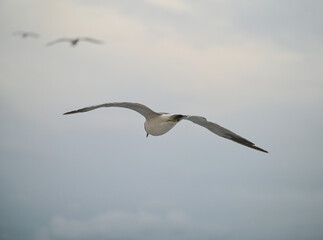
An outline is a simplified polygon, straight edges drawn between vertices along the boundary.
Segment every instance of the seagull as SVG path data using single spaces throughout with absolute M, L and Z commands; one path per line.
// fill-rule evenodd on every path
M 99 40 L 87 37 L 83 37 L 85 38 L 61 38 L 48 43 L 47 44 L 46 46 L 50 46 L 57 43 L 62 42 L 70 42 L 71 46 L 75 46 L 81 41 L 85 41 L 97 44 L 102 44 L 103 42 Z
M 16 36 L 18 35 L 22 37 L 23 38 L 29 38 L 27 37 L 38 38 L 39 36 L 39 34 L 32 32 L 18 31 L 13 32 L 13 35 Z
M 262 152 L 269 153 L 263 149 L 258 147 L 253 143 L 246 139 L 215 123 L 209 121 L 205 118 L 200 116 L 185 115 L 179 114 L 162 113 L 158 113 L 152 110 L 146 106 L 142 104 L 138 103 L 126 102 L 115 102 L 113 103 L 106 103 L 98 105 L 95 105 L 64 113 L 64 115 L 79 113 L 91 111 L 98 108 L 107 107 L 118 107 L 130 109 L 135 111 L 144 116 L 146 120 L 144 126 L 146 133 L 146 138 L 150 135 L 154 136 L 158 136 L 162 135 L 166 133 L 173 128 L 176 124 L 182 120 L 187 120 L 199 125 L 220 136 L 228 139 L 243 145 L 247 147 L 255 149 Z

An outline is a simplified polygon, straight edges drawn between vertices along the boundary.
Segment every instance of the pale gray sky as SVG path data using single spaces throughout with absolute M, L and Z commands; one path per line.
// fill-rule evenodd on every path
M 266 240 L 273 239 L 323 239 L 323 165 L 322 158 L 323 126 L 323 28 L 323 1 L 246 1 L 124 0 L 114 1 L 92 0 L 1 0 L 0 5 L 0 113 L 1 117 L 0 148 L 0 240 L 18 239 L 31 240 L 104 239 L 137 240 L 186 239 Z M 265 154 L 221 138 L 189 122 L 182 122 L 165 136 L 145 138 L 144 118 L 134 112 L 122 109 L 101 109 L 85 114 L 62 116 L 63 112 L 86 106 L 114 101 L 128 101 L 144 103 L 156 111 L 201 115 L 245 137 L 271 153 Z M 61 37 L 78 37 L 87 36 L 105 41 L 104 46 L 84 42 L 72 49 L 66 42 L 45 48 L 46 43 Z M 38 39 L 22 39 L 11 34 L 18 30 L 34 31 L 41 35 Z

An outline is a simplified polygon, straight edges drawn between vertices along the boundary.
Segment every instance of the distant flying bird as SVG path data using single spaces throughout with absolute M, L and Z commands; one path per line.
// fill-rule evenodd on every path
M 48 43 L 46 46 L 50 46 L 57 43 L 62 42 L 70 42 L 71 46 L 75 46 L 81 41 L 85 41 L 97 44 L 102 44 L 103 42 L 99 40 L 91 38 L 85 37 L 83 38 L 61 38 Z
M 93 110 L 98 108 L 105 107 L 116 107 L 127 108 L 135 111 L 144 116 L 146 120 L 144 126 L 148 138 L 149 135 L 158 136 L 162 135 L 166 133 L 176 125 L 179 121 L 184 120 L 188 120 L 196 124 L 206 128 L 212 132 L 220 136 L 228 139 L 248 147 L 264 152 L 268 153 L 267 151 L 256 146 L 251 142 L 246 139 L 215 123 L 209 122 L 206 118 L 199 116 L 184 115 L 180 114 L 159 113 L 155 112 L 146 106 L 138 103 L 124 102 L 117 102 L 113 103 L 108 103 L 87 107 L 80 109 L 64 113 L 64 115 L 85 112 Z
M 39 36 L 39 34 L 33 32 L 17 31 L 16 31 L 12 33 L 14 34 L 12 35 L 17 36 L 21 36 L 23 38 L 29 38 L 27 37 L 38 38 Z

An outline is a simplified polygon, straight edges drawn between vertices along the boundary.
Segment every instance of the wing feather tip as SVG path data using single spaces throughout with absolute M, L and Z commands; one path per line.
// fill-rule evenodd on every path
M 62 114 L 64 115 L 67 115 L 76 113 L 78 111 L 72 111 L 68 112 Z
M 260 151 L 267 153 L 269 153 L 269 152 L 261 148 L 254 145 L 250 147 L 252 147 L 252 148 L 257 150 Z

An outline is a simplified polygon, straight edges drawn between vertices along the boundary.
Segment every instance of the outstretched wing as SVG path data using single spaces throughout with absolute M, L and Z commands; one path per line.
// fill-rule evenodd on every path
M 122 102 L 116 102 L 114 103 L 108 103 L 87 107 L 80 109 L 64 113 L 64 115 L 78 113 L 90 111 L 98 108 L 105 107 L 116 107 L 127 108 L 135 111 L 139 113 L 145 117 L 146 119 L 147 120 L 155 117 L 161 114 L 155 112 L 149 108 L 144 105 L 138 103 Z
M 209 122 L 206 118 L 199 116 L 184 116 L 182 119 L 188 120 L 194 123 L 206 128 L 212 132 L 220 136 L 228 139 L 248 147 L 264 152 L 268 153 L 267 151 L 256 146 L 255 145 L 255 144 L 244 138 L 219 125 L 215 123 L 211 122 Z
M 68 38 L 61 38 L 56 40 L 55 40 L 46 44 L 46 46 L 50 46 L 59 42 L 69 42 L 72 40 Z
M 80 38 L 80 40 L 85 41 L 86 41 L 97 44 L 103 44 L 103 41 L 102 41 L 95 39 L 87 37 L 83 37 L 85 38 Z

